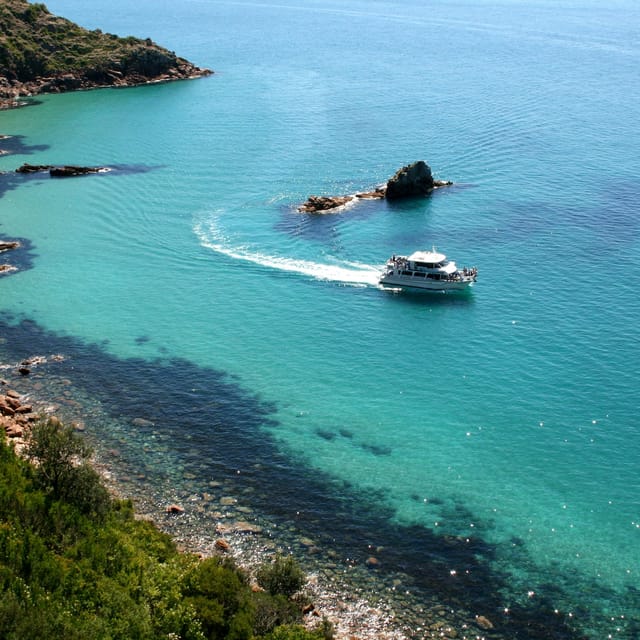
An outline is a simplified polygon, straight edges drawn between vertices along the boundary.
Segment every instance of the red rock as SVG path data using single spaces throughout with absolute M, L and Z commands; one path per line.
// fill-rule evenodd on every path
M 166 510 L 168 512 L 166 513 L 177 514 L 182 513 L 184 512 L 184 508 L 176 504 L 173 504 L 168 506 Z
M 4 399 L 7 405 L 13 409 L 14 411 L 22 404 L 19 398 L 18 398 L 6 395 Z
M 226 552 L 230 551 L 230 545 L 225 539 L 221 538 L 220 538 L 215 541 L 215 547 L 220 550 Z
M 0 396 L 0 414 L 9 416 L 13 416 L 16 410 L 9 404 L 5 398 Z
M 15 410 L 16 413 L 24 414 L 31 413 L 32 411 L 32 406 L 30 405 L 19 405 Z

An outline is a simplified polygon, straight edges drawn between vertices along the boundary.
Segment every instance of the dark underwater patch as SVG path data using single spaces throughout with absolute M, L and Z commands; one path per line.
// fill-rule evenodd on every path
M 391 455 L 392 451 L 391 447 L 378 445 L 367 443 L 360 443 L 360 447 L 364 450 L 376 456 L 386 456 Z
M 29 155 L 48 150 L 51 146 L 43 144 L 33 145 L 25 143 L 26 137 L 23 135 L 9 135 L 5 138 L 0 138 L 0 149 L 12 155 Z
M 38 353 L 64 353 L 66 360 L 51 365 L 57 376 L 63 376 L 100 401 L 113 417 L 130 422 L 143 416 L 132 429 L 167 439 L 172 454 L 180 456 L 184 471 L 202 479 L 203 487 L 210 478 L 224 479 L 250 507 L 284 528 L 294 526 L 301 534 L 314 539 L 319 547 L 336 550 L 345 563 L 365 564 L 372 547 L 382 549 L 376 574 L 403 572 L 412 582 L 407 586 L 415 595 L 436 596 L 445 607 L 489 616 L 496 628 L 484 636 L 524 640 L 577 640 L 583 636 L 572 630 L 565 615 L 554 613 L 556 597 L 560 597 L 560 589 L 545 585 L 544 593 L 525 602 L 511 601 L 505 614 L 505 594 L 509 594 L 509 577 L 490 567 L 497 549 L 479 537 L 445 536 L 423 526 L 398 524 L 382 492 L 366 493 L 288 458 L 277 446 L 264 427 L 277 425 L 274 416 L 275 407 L 244 389 L 222 371 L 196 365 L 182 358 L 146 360 L 141 358 L 119 359 L 106 353 L 101 346 L 50 333 L 28 319 L 20 321 L 12 314 L 0 314 L 0 336 L 6 339 L 1 349 L 15 362 Z M 144 459 L 145 452 L 124 446 L 116 453 L 134 466 Z M 459 504 L 450 509 L 454 518 L 478 521 Z

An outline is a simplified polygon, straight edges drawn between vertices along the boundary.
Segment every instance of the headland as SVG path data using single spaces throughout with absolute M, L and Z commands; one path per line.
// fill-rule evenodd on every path
M 107 87 L 124 87 L 202 77 L 212 74 L 211 70 L 199 67 L 147 38 L 121 37 L 98 30 L 87 30 L 68 20 L 51 14 L 43 3 L 31 4 L 25 0 L 5 0 L 0 7 L 0 109 L 25 105 L 24 99 L 38 95 Z

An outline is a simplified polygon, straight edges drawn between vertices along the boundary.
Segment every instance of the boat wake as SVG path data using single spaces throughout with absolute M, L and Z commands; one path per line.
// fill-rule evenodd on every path
M 339 261 L 334 264 L 324 264 L 306 260 L 270 255 L 256 251 L 247 246 L 233 246 L 219 231 L 213 221 L 196 223 L 194 230 L 199 239 L 202 246 L 234 259 L 248 262 L 272 269 L 299 274 L 321 280 L 341 283 L 356 286 L 377 286 L 382 267 L 354 262 Z

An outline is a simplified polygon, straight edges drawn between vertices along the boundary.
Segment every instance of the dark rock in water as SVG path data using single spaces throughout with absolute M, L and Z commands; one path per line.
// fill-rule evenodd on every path
M 355 197 L 361 199 L 381 199 L 385 197 L 386 187 L 378 187 L 373 191 L 369 192 L 357 193 L 356 192 Z
M 169 514 L 180 514 L 184 512 L 184 508 L 179 505 L 175 504 L 171 504 L 166 508 L 166 512 Z
M 49 169 L 49 172 L 52 177 L 70 177 L 89 174 L 92 173 L 97 173 L 105 169 L 101 167 L 64 166 L 60 167 L 53 167 Z
M 436 186 L 430 167 L 422 160 L 401 168 L 396 173 L 387 183 L 386 196 L 389 199 L 396 199 L 429 194 Z
M 0 252 L 1 252 L 18 248 L 21 244 L 17 241 L 0 241 Z
M 89 167 L 69 165 L 62 166 L 48 165 L 33 165 L 25 163 L 15 171 L 18 173 L 28 174 L 49 171 L 50 176 L 55 177 L 66 177 L 90 174 L 91 173 L 97 173 L 104 170 L 104 167 Z
M 33 173 L 47 171 L 53 168 L 53 165 L 33 165 L 25 163 L 15 171 L 18 173 Z
M 356 199 L 382 199 L 386 197 L 390 200 L 427 195 L 437 188 L 453 184 L 449 181 L 434 180 L 429 166 L 422 160 L 401 168 L 396 173 L 385 185 L 377 188 L 373 191 L 357 193 L 345 196 L 310 196 L 306 202 L 299 207 L 298 211 L 308 213 L 318 213 L 338 208 Z
M 298 211 L 309 213 L 314 213 L 333 209 L 344 205 L 353 200 L 355 196 L 317 196 L 311 195 L 304 204 L 299 207 Z

